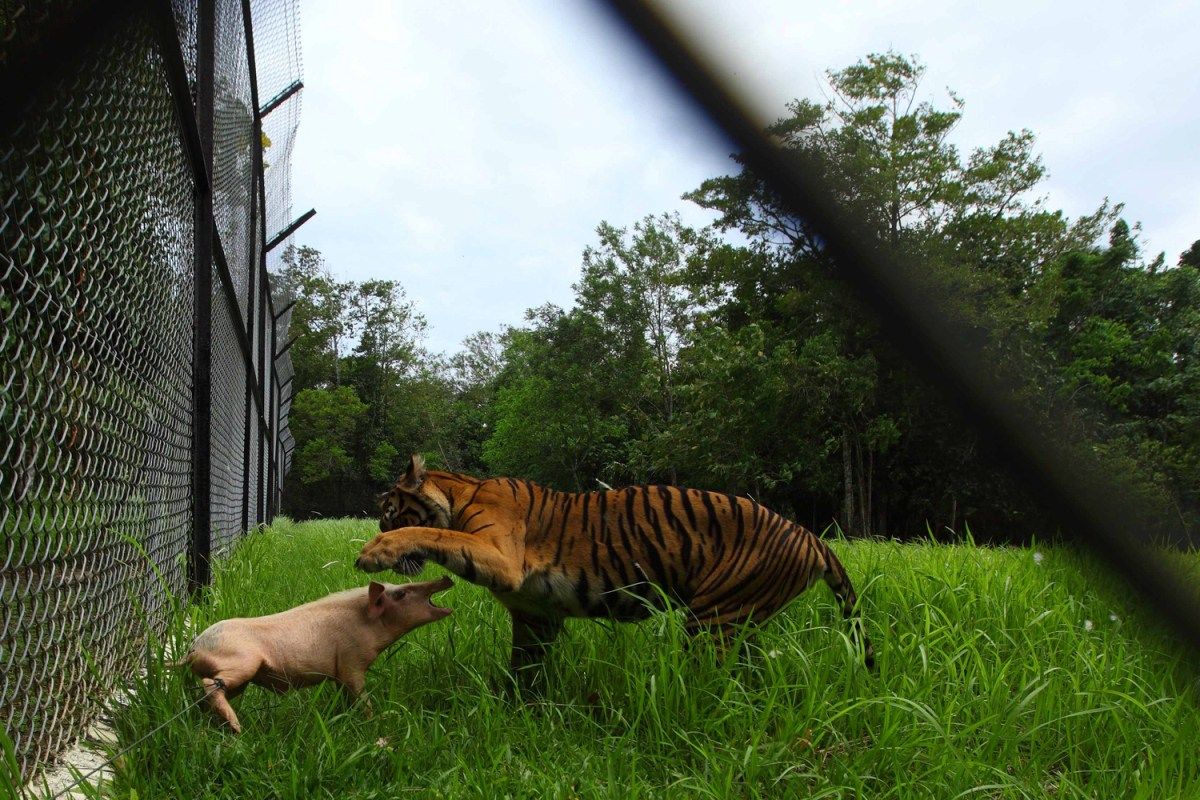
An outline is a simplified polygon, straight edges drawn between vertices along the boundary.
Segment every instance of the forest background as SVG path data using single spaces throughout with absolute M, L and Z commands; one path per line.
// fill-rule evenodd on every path
M 640 483 L 669 483 L 746 494 L 820 532 L 834 522 L 850 535 L 957 537 L 968 530 L 980 541 L 1017 541 L 1056 533 L 1041 509 L 1005 475 L 953 408 L 921 381 L 841 281 L 816 232 L 791 215 L 734 154 L 735 174 L 713 177 L 682 198 L 718 215 L 710 228 L 689 229 L 671 209 L 619 227 L 602 221 L 583 250 L 573 307 L 533 306 L 521 324 L 469 336 L 454 355 L 424 349 L 425 319 L 397 280 L 339 281 L 316 249 L 290 248 L 274 281 L 298 300 L 292 318 L 294 461 L 284 491 L 284 511 L 294 518 L 374 515 L 374 497 L 396 478 L 410 452 L 422 452 L 431 466 L 476 474 L 522 476 L 565 491 Z M 1047 174 L 1030 130 L 1011 131 L 995 144 L 962 154 L 951 142 L 964 102 L 952 92 L 933 98 L 922 91 L 919 60 L 888 51 L 828 73 L 824 98 L 791 102 L 770 131 L 785 148 L 815 160 L 841 199 L 898 256 L 920 265 L 932 284 L 945 285 L 956 308 L 991 331 L 989 362 L 1015 360 L 1027 367 L 1022 394 L 1087 438 L 1104 463 L 1160 509 L 1165 526 L 1196 529 L 1200 516 L 1200 240 L 1176 258 L 1146 257 L 1120 203 L 1098 197 L 1095 212 L 1073 219 L 1049 207 L 1038 191 Z

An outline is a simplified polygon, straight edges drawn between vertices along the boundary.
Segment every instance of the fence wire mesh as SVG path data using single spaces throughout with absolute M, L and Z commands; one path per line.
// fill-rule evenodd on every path
M 253 9 L 256 37 L 257 70 L 261 102 L 265 104 L 280 96 L 301 79 L 302 61 L 300 49 L 298 4 L 292 0 L 281 2 L 254 2 Z M 299 121 L 302 93 L 297 91 L 264 118 L 264 177 L 266 192 L 266 232 L 268 239 L 283 230 L 292 220 L 291 183 L 290 179 L 292 154 Z M 277 253 L 282 253 L 287 243 L 277 248 Z
M 254 113 L 241 2 L 237 0 L 217 0 L 215 18 L 213 140 L 213 210 L 215 222 L 237 297 L 242 299 L 241 316 L 247 319 L 252 299 L 249 289 L 253 227 L 249 212 L 250 199 L 255 187 L 253 177 Z
M 245 418 L 247 400 L 245 363 L 238 346 L 236 311 L 223 292 L 218 289 L 214 293 L 212 310 L 211 415 L 210 505 L 212 530 L 211 547 L 214 554 L 224 553 L 242 531 L 242 511 L 245 489 L 243 478 Z M 219 287 L 219 282 L 214 278 L 214 287 Z
M 298 89 L 302 80 L 302 66 L 299 6 L 298 0 L 255 0 L 251 4 L 255 44 L 256 70 L 260 102 L 265 108 L 279 97 L 287 97 L 262 118 L 262 134 L 265 210 L 262 220 L 266 240 L 270 241 L 293 221 L 291 188 L 292 156 L 299 124 L 303 92 Z M 279 403 L 276 425 L 278 432 L 272 453 L 277 464 L 276 481 L 289 469 L 294 441 L 288 428 L 288 410 L 290 406 L 292 369 L 290 355 L 286 353 L 272 364 L 276 378 L 273 403 Z M 289 298 L 273 295 L 278 299 L 268 313 L 280 315 L 274 324 L 275 338 L 270 351 L 264 350 L 264 358 L 284 348 L 287 344 L 290 315 Z M 289 236 L 266 255 L 268 272 L 274 274 L 280 272 L 282 255 L 293 245 L 294 237 Z
M 196 101 L 195 92 L 197 80 L 198 50 L 198 9 L 195 0 L 173 0 L 172 4 L 173 14 L 191 96 L 192 102 Z
M 20 775 L 0 775 L 0 785 L 29 779 L 81 735 L 136 664 L 147 635 L 162 634 L 174 602 L 187 596 L 189 567 L 227 550 L 247 528 L 270 517 L 286 466 L 289 357 L 275 358 L 275 347 L 287 341 L 287 314 L 276 320 L 262 249 L 272 206 L 262 209 L 263 176 L 256 166 L 260 115 L 252 102 L 255 77 L 243 20 L 250 6 L 238 0 L 145 2 L 104 29 L 89 29 L 84 21 L 109 17 L 104 2 L 21 3 L 0 1 L 0 78 L 30 86 L 0 132 L 0 730 Z M 263 32 L 264 43 L 298 52 L 296 3 L 260 1 L 253 12 L 256 23 L 281 27 Z M 188 144 L 188 131 L 197 131 L 211 154 L 211 175 Z M 206 136 L 198 103 L 210 74 L 211 132 Z M 196 484 L 200 437 L 209 447 L 208 481 Z M 199 246 L 197 219 L 213 218 L 213 248 Z M 211 64 L 204 64 L 205 8 L 212 14 Z M 28 67 L 38 60 L 59 65 L 54 74 L 38 75 Z M 212 516 L 208 531 L 195 524 Z

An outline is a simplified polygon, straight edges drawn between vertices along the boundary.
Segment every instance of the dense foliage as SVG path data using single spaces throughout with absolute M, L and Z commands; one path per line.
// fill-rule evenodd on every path
M 1047 532 L 1038 509 L 996 467 L 950 405 L 923 384 L 843 284 L 812 227 L 791 215 L 735 154 L 737 173 L 708 180 L 684 198 L 718 214 L 711 229 L 690 230 L 674 212 L 651 216 L 622 229 L 603 221 L 583 255 L 573 306 L 531 308 L 523 325 L 472 336 L 453 357 L 434 356 L 420 347 L 424 322 L 396 282 L 337 283 L 311 248 L 292 251 L 279 278 L 301 299 L 293 320 L 297 388 L 292 424 L 299 446 L 284 505 L 293 515 L 363 513 L 409 451 L 423 451 L 432 464 L 471 472 L 522 475 L 563 489 L 592 489 L 603 483 L 668 482 L 747 493 L 819 530 L 835 520 L 848 532 L 905 535 L 963 529 L 1006 538 Z M 1200 241 L 1170 267 L 1161 255 L 1147 264 L 1120 206 L 1104 200 L 1094 213 L 1072 220 L 1036 195 L 1046 173 L 1030 131 L 1010 132 L 994 145 L 963 154 L 950 142 L 964 105 L 952 92 L 939 104 L 919 92 L 923 69 L 915 59 L 886 52 L 829 74 L 826 101 L 796 100 L 770 129 L 784 147 L 816 163 L 844 202 L 895 253 L 950 290 L 954 306 L 992 331 L 988 358 L 1031 365 L 1022 393 L 1088 435 L 1105 461 L 1185 523 L 1195 520 L 1200 501 Z

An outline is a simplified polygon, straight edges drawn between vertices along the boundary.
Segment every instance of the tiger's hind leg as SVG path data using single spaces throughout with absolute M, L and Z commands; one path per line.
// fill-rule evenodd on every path
M 512 647 L 510 668 L 518 693 L 540 692 L 545 686 L 545 657 L 547 649 L 561 633 L 564 621 L 560 618 L 540 616 L 510 609 L 512 620 Z
M 685 630 L 693 646 L 710 641 L 715 649 L 718 662 L 724 661 L 732 649 L 736 648 L 737 654 L 741 661 L 748 664 L 755 662 L 761 649 L 758 645 L 758 630 L 754 624 L 757 620 L 756 615 L 740 613 L 731 616 L 693 617 L 685 624 Z

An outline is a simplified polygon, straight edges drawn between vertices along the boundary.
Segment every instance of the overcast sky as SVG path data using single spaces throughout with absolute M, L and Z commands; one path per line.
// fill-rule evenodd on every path
M 473 331 L 521 322 L 524 309 L 549 301 L 569 305 L 583 250 L 602 219 L 624 227 L 649 214 L 678 209 L 689 224 L 704 225 L 711 217 L 678 198 L 706 178 L 729 171 L 728 151 L 594 3 L 579 0 L 438 2 L 301 0 L 305 94 L 293 169 L 295 211 L 318 208 L 296 240 L 322 250 L 331 269 L 343 279 L 398 279 L 430 323 L 429 347 L 450 353 Z M 1033 129 L 1050 173 L 1043 187 L 1051 206 L 1074 216 L 1094 210 L 1106 196 L 1126 204 L 1127 219 L 1142 222 L 1147 252 L 1166 251 L 1169 264 L 1200 234 L 1200 90 L 1195 43 L 1200 26 L 1200 3 L 1192 2 L 790 2 L 670 2 L 774 118 L 793 97 L 817 97 L 822 73 L 888 48 L 919 56 L 927 67 L 924 89 L 939 102 L 948 86 L 967 102 L 954 141 L 964 150 L 994 142 L 1010 129 Z

